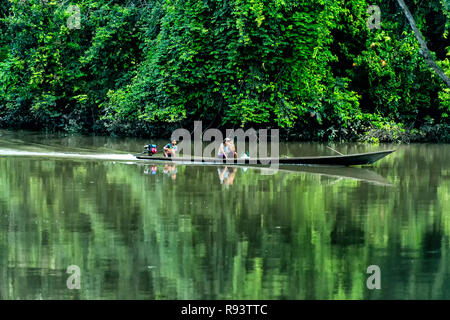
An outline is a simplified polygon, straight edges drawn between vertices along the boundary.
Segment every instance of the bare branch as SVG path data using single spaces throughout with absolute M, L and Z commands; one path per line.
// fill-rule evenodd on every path
M 400 6 L 403 10 L 419 43 L 421 48 L 420 52 L 429 66 L 433 69 L 436 73 L 446 84 L 450 89 L 450 79 L 444 72 L 436 63 L 433 58 L 421 33 L 417 26 L 413 17 L 411 13 L 403 0 L 397 0 Z

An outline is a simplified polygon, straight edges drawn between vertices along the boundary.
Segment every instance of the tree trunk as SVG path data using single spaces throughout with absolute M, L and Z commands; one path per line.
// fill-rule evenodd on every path
M 400 6 L 403 10 L 419 43 L 421 48 L 420 52 L 424 58 L 427 63 L 447 85 L 450 89 L 450 79 L 444 72 L 436 63 L 433 58 L 422 35 L 420 31 L 417 27 L 414 19 L 411 13 L 403 0 L 397 0 Z

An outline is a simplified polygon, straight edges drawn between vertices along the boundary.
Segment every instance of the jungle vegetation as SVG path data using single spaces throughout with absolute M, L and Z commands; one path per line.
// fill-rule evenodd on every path
M 450 2 L 446 0 L 404 0 L 430 51 L 426 56 L 397 0 L 388 0 L 93 0 L 68 1 L 45 0 L 9 0 L 0 2 L 0 127 L 121 135 L 164 136 L 179 127 L 191 128 L 194 120 L 203 120 L 206 127 L 231 128 L 280 128 L 286 138 L 308 140 L 425 141 L 450 141 L 450 89 L 427 62 L 434 61 L 446 76 L 450 76 Z M 370 5 L 377 5 L 381 12 L 380 28 L 368 28 L 374 20 Z

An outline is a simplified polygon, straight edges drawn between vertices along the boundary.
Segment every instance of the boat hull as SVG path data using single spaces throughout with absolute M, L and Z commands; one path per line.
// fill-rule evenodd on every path
M 208 157 L 178 157 L 170 158 L 146 155 L 136 155 L 136 159 L 144 160 L 159 161 L 181 163 L 200 163 L 246 165 L 270 165 L 274 163 L 297 165 L 321 165 L 344 166 L 369 165 L 385 157 L 396 150 L 388 150 L 384 151 L 347 155 L 326 156 L 314 157 L 301 157 L 279 158 L 267 158 L 245 159 L 241 158 L 223 159 Z

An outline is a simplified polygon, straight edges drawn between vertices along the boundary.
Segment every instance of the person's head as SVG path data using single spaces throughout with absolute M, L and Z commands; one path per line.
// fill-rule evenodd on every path
M 225 138 L 224 140 L 224 144 L 230 144 L 231 143 L 231 139 L 229 138 Z
M 178 142 L 174 139 L 171 141 L 172 145 L 176 145 L 177 143 Z

